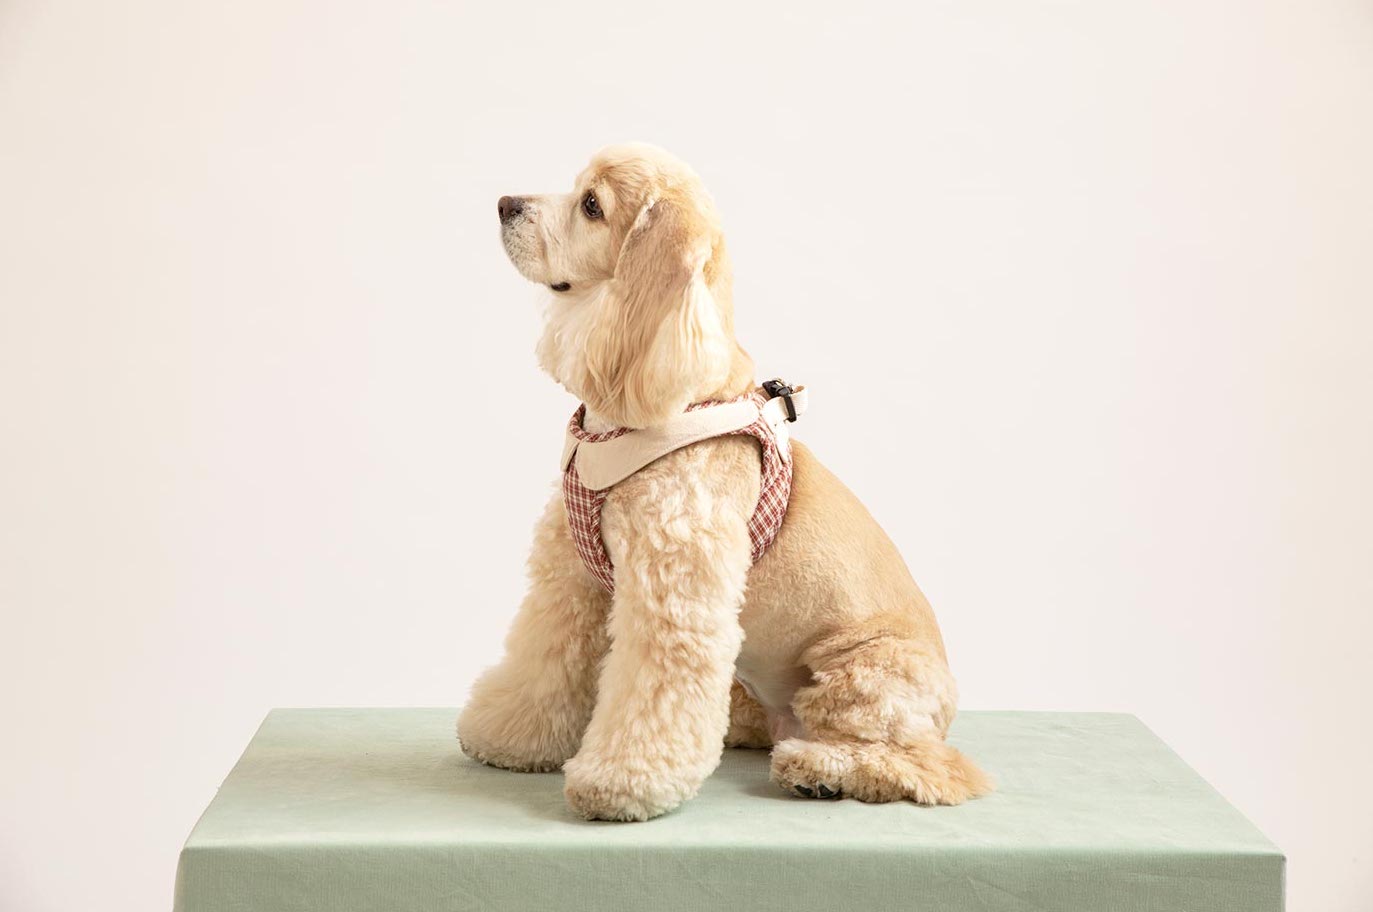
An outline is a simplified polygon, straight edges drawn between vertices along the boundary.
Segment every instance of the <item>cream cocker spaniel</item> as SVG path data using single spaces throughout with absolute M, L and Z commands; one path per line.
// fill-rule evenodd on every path
M 598 152 L 569 194 L 503 197 L 498 205 L 504 246 L 519 273 L 552 293 L 537 353 L 542 368 L 584 403 L 570 426 L 563 488 L 538 523 L 529 567 L 530 587 L 506 641 L 506 657 L 478 680 L 457 724 L 463 750 L 484 763 L 519 771 L 564 770 L 566 799 L 577 812 L 592 819 L 643 820 L 665 813 L 693 796 L 720 761 L 723 747 L 771 748 L 771 776 L 784 790 L 803 797 L 955 804 L 991 790 L 988 777 L 944 739 L 956 710 L 956 690 L 934 615 L 893 544 L 855 496 L 800 443 L 788 440 L 782 412 L 800 399 L 759 391 L 751 358 L 735 340 L 730 265 L 714 205 L 693 170 L 658 148 L 634 143 Z M 737 409 L 752 430 L 723 433 L 725 407 Z M 758 520 L 780 493 L 783 520 Z

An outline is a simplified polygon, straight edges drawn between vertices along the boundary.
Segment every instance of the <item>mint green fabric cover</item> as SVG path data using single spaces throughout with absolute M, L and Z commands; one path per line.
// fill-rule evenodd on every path
M 730 751 L 698 797 L 666 817 L 639 824 L 591 823 L 575 818 L 563 803 L 561 774 L 519 774 L 482 766 L 462 756 L 453 735 L 453 709 L 304 709 L 272 711 L 192 833 L 180 858 L 175 893 L 176 912 L 479 912 L 651 910 L 655 912 L 854 910 L 928 910 L 932 912 L 1269 912 L 1283 907 L 1284 858 L 1276 848 L 1134 717 L 1110 714 L 970 712 L 961 715 L 951 739 L 998 778 L 999 791 L 955 809 L 795 799 L 769 783 L 766 751 Z

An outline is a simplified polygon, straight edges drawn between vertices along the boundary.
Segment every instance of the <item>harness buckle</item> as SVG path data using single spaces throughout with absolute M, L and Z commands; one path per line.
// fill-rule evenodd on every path
M 786 408 L 787 416 L 786 421 L 790 423 L 795 422 L 798 418 L 791 395 L 795 392 L 793 387 L 780 378 L 775 378 L 766 381 L 762 384 L 762 388 L 769 398 L 782 398 Z

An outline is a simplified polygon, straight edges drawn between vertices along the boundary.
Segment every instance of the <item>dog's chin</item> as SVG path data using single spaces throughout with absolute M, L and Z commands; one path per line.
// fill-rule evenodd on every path
M 537 284 L 548 285 L 558 280 L 549 278 L 536 243 L 530 238 L 518 232 L 507 230 L 502 233 L 503 246 L 509 260 L 522 277 Z
M 547 288 L 555 298 L 564 298 L 576 295 L 583 295 L 594 290 L 600 283 L 584 280 L 578 277 L 562 278 L 552 275 L 542 263 L 532 263 L 518 256 L 514 252 L 507 250 L 511 262 L 522 277 L 529 281 Z

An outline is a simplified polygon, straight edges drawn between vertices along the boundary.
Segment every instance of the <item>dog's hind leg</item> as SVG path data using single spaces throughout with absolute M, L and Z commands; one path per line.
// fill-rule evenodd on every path
M 561 493 L 551 503 L 535 529 L 535 542 L 529 561 L 530 588 L 507 637 L 505 658 L 478 679 L 456 726 L 463 750 L 475 759 L 494 766 L 523 771 L 549 771 L 559 769 L 578 749 L 595 704 L 598 668 L 608 646 L 606 627 L 611 596 L 585 571 L 571 538 Z
M 943 740 L 955 713 L 956 687 L 943 657 L 934 647 L 904 633 L 902 626 L 871 623 L 815 643 L 801 657 L 812 673 L 812 683 L 798 690 L 791 705 L 807 735 L 779 742 L 772 754 L 772 778 L 785 790 L 804 797 L 827 798 L 845 796 L 875 803 L 907 799 L 922 804 L 957 804 L 992 790 L 990 779 L 969 759 Z

